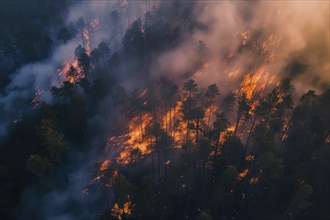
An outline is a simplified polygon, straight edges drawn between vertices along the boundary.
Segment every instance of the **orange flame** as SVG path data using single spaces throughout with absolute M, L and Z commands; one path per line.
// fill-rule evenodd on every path
M 91 52 L 91 41 L 89 32 L 87 28 L 84 28 L 83 33 L 84 38 L 86 42 L 85 48 L 86 50 L 86 52 L 89 56 Z
M 66 81 L 68 81 L 72 84 L 74 84 L 76 81 L 85 77 L 81 70 L 81 69 L 78 65 L 78 61 L 76 58 L 75 60 L 70 62 L 71 61 L 66 61 L 64 64 L 63 68 L 58 70 L 58 75 L 63 77 Z M 74 73 L 70 73 L 70 70 L 71 66 L 77 70 Z
M 90 22 L 90 26 L 91 25 L 93 29 L 95 29 L 99 26 L 100 22 L 101 21 L 97 18 L 94 18 L 96 19 L 92 19 Z

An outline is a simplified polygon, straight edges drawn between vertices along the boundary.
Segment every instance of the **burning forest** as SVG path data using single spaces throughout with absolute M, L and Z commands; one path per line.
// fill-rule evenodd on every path
M 330 137 L 329 34 L 329 1 L 298 1 L 288 2 L 264 1 L 242 2 L 212 1 L 127 1 L 123 0 L 105 1 L 76 1 L 64 0 L 60 1 L 1 1 L 0 62 L 1 66 L 0 91 L 1 120 L 0 125 L 0 207 L 2 219 L 198 219 L 329 219 Z

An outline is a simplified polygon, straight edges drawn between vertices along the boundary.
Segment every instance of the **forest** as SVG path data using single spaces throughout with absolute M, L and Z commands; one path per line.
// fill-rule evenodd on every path
M 330 218 L 330 113 L 329 36 L 329 2 L 325 1 L 247 1 L 200 1 L 120 0 L 106 1 L 52 0 L 16 1 L 2 0 L 0 6 L 0 219 L 100 220 L 171 219 L 211 220 L 226 219 L 322 220 Z

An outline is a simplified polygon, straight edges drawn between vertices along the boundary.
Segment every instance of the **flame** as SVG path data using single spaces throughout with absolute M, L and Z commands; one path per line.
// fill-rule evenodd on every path
M 244 169 L 241 173 L 238 174 L 238 179 L 242 179 L 243 178 L 248 174 L 249 170 L 248 169 Z
M 70 62 L 71 61 L 66 61 L 63 66 L 62 69 L 58 69 L 58 75 L 63 77 L 64 79 L 64 80 L 68 81 L 72 84 L 73 84 L 78 80 L 84 78 L 85 76 L 82 71 L 80 67 L 78 65 L 78 61 L 76 58 L 75 60 Z M 70 73 L 70 70 L 71 66 L 77 70 L 73 73 Z
M 247 99 L 251 100 L 252 99 L 255 92 L 260 91 L 265 88 L 266 84 L 265 79 L 265 75 L 269 75 L 269 73 L 266 69 L 266 65 L 262 65 L 256 72 L 246 74 L 242 82 L 241 83 L 239 91 L 242 95 L 242 93 L 246 93 Z
M 150 145 L 156 140 L 150 140 L 150 138 L 144 138 L 144 130 L 148 124 L 150 124 L 154 118 L 150 113 L 146 113 L 135 117 L 129 122 L 128 131 L 127 131 L 115 136 L 109 137 L 107 141 L 106 151 L 114 153 L 116 151 L 117 156 L 116 160 L 118 164 L 126 165 L 132 162 L 131 154 L 132 150 L 137 149 L 141 152 L 142 157 L 146 156 L 152 152 Z M 176 106 L 166 111 L 159 110 L 158 114 L 160 114 L 159 119 L 160 119 L 161 127 L 172 137 L 173 143 L 173 148 L 181 148 L 182 145 L 186 140 L 187 122 L 183 120 L 183 114 L 181 113 L 182 101 L 178 101 Z M 192 128 L 189 132 L 189 140 L 195 140 L 196 136 L 195 132 Z M 148 91 L 146 88 L 138 97 L 142 97 L 146 95 Z M 204 119 L 200 119 L 206 121 L 208 116 L 206 115 Z M 165 163 L 170 163 L 170 160 Z M 196 123 L 191 121 L 190 123 Z
M 98 28 L 99 24 L 100 24 L 100 20 L 97 18 L 93 19 L 90 21 L 90 26 L 94 29 Z
M 91 43 L 90 34 L 87 28 L 84 28 L 83 33 L 84 38 L 86 42 L 85 48 L 86 50 L 86 52 L 89 56 L 91 52 Z
M 130 163 L 130 156 L 132 150 L 137 149 L 141 152 L 142 156 L 151 153 L 150 144 L 149 140 L 143 138 L 143 129 L 151 122 L 152 118 L 148 113 L 142 114 L 144 115 L 134 117 L 129 124 L 129 132 L 116 136 L 107 139 L 107 150 L 111 150 L 116 147 L 121 151 L 116 159 L 117 163 L 124 165 Z M 142 123 L 139 123 L 140 119 L 142 119 Z
M 249 182 L 251 184 L 256 184 L 258 182 L 259 178 L 260 177 L 254 177 L 250 179 Z
M 199 77 L 203 76 L 205 74 L 209 68 L 211 64 L 210 62 L 206 62 L 204 63 L 203 63 L 202 67 L 194 73 L 194 76 Z
M 31 102 L 32 107 L 33 109 L 38 107 L 38 106 L 40 103 L 42 93 L 38 88 L 37 91 L 36 90 L 35 95 L 32 101 Z
M 103 171 L 107 169 L 110 163 L 110 160 L 105 160 L 102 164 L 99 169 L 101 171 Z
M 252 155 L 247 155 L 245 159 L 247 161 L 253 161 L 254 160 L 254 156 Z
M 330 142 L 330 135 L 328 135 L 325 140 L 325 144 L 329 144 Z
M 115 203 L 111 210 L 111 216 L 115 219 L 116 219 L 120 220 L 125 218 L 125 216 L 127 217 L 132 216 L 132 210 L 134 206 L 131 202 L 132 201 L 128 201 L 124 203 L 122 208 L 120 207 L 119 207 L 118 203 Z

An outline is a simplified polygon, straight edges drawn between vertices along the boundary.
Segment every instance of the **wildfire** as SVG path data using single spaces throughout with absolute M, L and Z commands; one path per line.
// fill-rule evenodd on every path
M 135 117 L 129 122 L 128 131 L 112 137 L 107 138 L 107 142 L 106 151 L 111 152 L 117 155 L 116 160 L 118 164 L 125 165 L 135 161 L 134 157 L 137 155 L 132 156 L 132 152 L 138 150 L 141 157 L 150 154 L 152 150 L 150 145 L 156 141 L 151 138 L 146 138 L 144 132 L 144 131 L 148 124 L 152 123 L 154 119 L 153 115 L 149 113 L 145 113 L 145 114 Z M 187 121 L 184 122 L 182 112 L 181 114 L 182 101 L 178 101 L 175 107 L 171 108 L 166 111 L 159 110 L 158 114 L 160 114 L 159 119 L 160 117 L 161 128 L 165 130 L 172 139 L 173 147 L 177 148 L 181 148 L 182 144 L 185 143 L 187 136 Z M 188 136 L 189 140 L 195 140 L 196 136 L 194 129 L 189 129 L 189 133 Z M 138 97 L 142 97 L 147 94 L 148 90 L 144 89 Z M 203 120 L 206 121 L 208 117 L 207 113 Z M 193 121 L 190 121 L 190 125 L 194 123 Z M 168 160 L 168 164 L 170 163 Z
M 255 93 L 265 88 L 266 84 L 265 79 L 265 75 L 269 75 L 269 72 L 267 72 L 266 67 L 265 65 L 261 67 L 255 72 L 246 74 L 240 86 L 240 93 L 246 93 L 247 99 L 251 100 L 254 94 Z
M 205 62 L 200 69 L 195 72 L 194 75 L 194 76 L 199 77 L 203 76 L 207 71 L 209 68 L 211 64 L 212 63 L 206 62 Z
M 146 126 L 152 121 L 152 117 L 147 113 L 141 116 L 142 117 L 137 116 L 132 119 L 129 124 L 129 132 L 114 137 L 108 138 L 107 143 L 107 150 L 113 151 L 113 148 L 118 148 L 119 152 L 119 155 L 116 159 L 117 163 L 122 164 L 127 164 L 131 162 L 131 158 L 130 158 L 132 150 L 138 149 L 142 156 L 151 153 L 150 145 L 149 141 L 143 137 L 143 131 Z
M 91 48 L 91 43 L 90 34 L 87 28 L 84 28 L 83 33 L 84 38 L 86 43 L 85 47 L 86 51 L 87 54 L 90 55 L 92 49 Z
M 100 20 L 97 18 L 93 19 L 90 21 L 90 26 L 94 29 L 98 28 L 99 24 L 100 24 Z
M 106 170 L 108 167 L 110 163 L 110 160 L 105 160 L 100 167 L 100 169 L 98 170 L 102 171 Z
M 123 207 L 119 207 L 118 203 L 115 203 L 112 209 L 111 210 L 111 214 L 114 219 L 116 219 L 120 220 L 125 218 L 126 217 L 132 216 L 132 210 L 134 206 L 131 202 L 132 201 L 128 201 L 123 204 Z
M 70 82 L 72 84 L 76 82 L 76 81 L 85 77 L 81 69 L 78 65 L 78 61 L 76 58 L 75 60 L 71 62 L 67 60 L 61 70 L 60 68 L 58 71 L 58 75 L 64 77 L 65 80 Z
M 249 170 L 248 169 L 244 169 L 241 173 L 238 174 L 238 178 L 239 180 L 243 178 L 248 174 Z
M 41 92 L 38 88 L 33 99 L 31 102 L 32 108 L 37 108 L 40 102 L 42 93 Z
M 259 177 L 254 177 L 250 179 L 249 182 L 251 184 L 255 184 L 259 181 Z
M 254 160 L 254 156 L 252 155 L 247 155 L 245 159 L 247 161 L 253 161 Z

